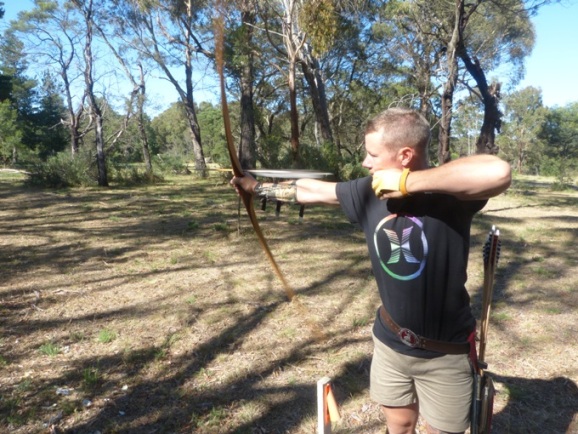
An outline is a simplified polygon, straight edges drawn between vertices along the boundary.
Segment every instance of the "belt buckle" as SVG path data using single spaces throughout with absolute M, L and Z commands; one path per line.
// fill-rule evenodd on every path
M 412 348 L 415 348 L 420 346 L 420 337 L 415 333 L 411 330 L 406 328 L 401 328 L 398 333 L 398 336 L 403 343 L 408 346 Z

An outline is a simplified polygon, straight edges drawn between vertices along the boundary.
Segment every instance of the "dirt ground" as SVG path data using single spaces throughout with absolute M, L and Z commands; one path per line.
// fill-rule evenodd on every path
M 296 207 L 285 206 L 277 218 L 273 207 L 258 212 L 262 227 L 281 269 L 298 296 L 291 304 L 265 258 L 232 190 L 219 178 L 200 180 L 185 176 L 172 178 L 160 185 L 134 188 L 43 190 L 25 188 L 19 175 L 0 174 L 0 432 L 23 433 L 316 433 L 316 381 L 322 377 L 330 376 L 342 417 L 333 427 L 335 433 L 385 433 L 384 421 L 368 396 L 372 320 L 379 303 L 362 234 L 348 224 L 338 210 L 308 207 L 301 222 Z M 492 224 L 502 231 L 502 251 L 497 273 L 487 354 L 489 369 L 498 385 L 493 433 L 578 433 L 578 347 L 577 343 L 578 271 L 578 190 L 554 190 L 550 179 L 518 178 L 508 193 L 492 200 L 474 221 L 468 284 L 475 312 L 479 316 L 482 279 L 482 245 Z

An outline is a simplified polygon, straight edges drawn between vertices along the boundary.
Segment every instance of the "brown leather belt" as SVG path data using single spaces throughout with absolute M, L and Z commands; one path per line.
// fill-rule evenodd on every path
M 448 354 L 466 354 L 470 352 L 470 342 L 460 343 L 446 342 L 428 339 L 418 335 L 409 329 L 400 327 L 391 317 L 384 307 L 380 305 L 379 314 L 383 322 L 390 330 L 396 334 L 403 343 L 412 348 L 418 348 L 430 351 Z

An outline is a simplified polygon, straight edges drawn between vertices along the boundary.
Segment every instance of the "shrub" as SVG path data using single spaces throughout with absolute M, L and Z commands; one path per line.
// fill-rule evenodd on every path
M 124 165 L 120 164 L 115 164 L 113 165 L 109 165 L 109 180 L 118 184 L 126 186 L 149 184 L 153 184 L 157 182 L 161 182 L 164 180 L 160 175 L 150 174 L 145 169 L 137 164 Z
M 178 155 L 164 154 L 157 154 L 153 159 L 153 164 L 159 169 L 161 173 L 170 174 L 189 174 L 188 164 L 186 158 L 182 156 Z
M 30 168 L 27 183 L 31 185 L 55 188 L 59 188 L 89 186 L 95 185 L 97 178 L 95 162 L 90 162 L 90 155 L 88 152 L 80 153 L 73 157 L 69 152 L 63 152 L 48 158 L 46 162 L 36 163 Z

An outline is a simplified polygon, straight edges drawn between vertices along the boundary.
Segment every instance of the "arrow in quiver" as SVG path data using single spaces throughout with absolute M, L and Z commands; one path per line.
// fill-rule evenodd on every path
M 471 434 L 488 434 L 491 430 L 491 424 L 493 413 L 493 407 L 495 392 L 492 378 L 485 371 L 487 364 L 485 361 L 485 353 L 490 313 L 491 304 L 493 296 L 494 280 L 501 247 L 500 234 L 498 229 L 493 226 L 483 247 L 484 279 L 482 294 L 482 311 L 480 329 L 480 342 L 478 356 L 475 364 L 474 385 L 471 419 Z

